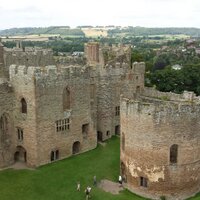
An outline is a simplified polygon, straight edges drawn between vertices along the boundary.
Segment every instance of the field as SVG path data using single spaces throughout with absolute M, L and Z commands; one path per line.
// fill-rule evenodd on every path
M 119 173 L 119 137 L 114 137 L 103 146 L 99 145 L 96 149 L 80 155 L 70 157 L 70 158 L 47 165 L 40 167 L 35 170 L 16 170 L 8 169 L 0 172 L 0 199 L 3 200 L 78 200 L 85 199 L 84 189 L 85 189 L 87 185 L 91 185 L 92 187 L 92 200 L 144 200 L 144 199 L 133 194 L 126 190 L 117 195 L 113 195 L 93 186 L 92 185 L 93 176 L 96 175 L 98 181 L 102 179 L 107 179 L 117 181 Z M 76 184 L 79 180 L 81 184 L 81 192 L 76 191 Z M 200 199 L 200 195 L 195 198 L 190 199 L 192 200 L 196 200 Z
M 107 37 L 108 35 L 107 30 L 103 29 L 99 29 L 87 28 L 82 28 L 81 30 L 83 31 L 86 37 Z

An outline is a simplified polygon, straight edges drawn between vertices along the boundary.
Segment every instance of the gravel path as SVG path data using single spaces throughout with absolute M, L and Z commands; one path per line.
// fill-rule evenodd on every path
M 101 180 L 99 184 L 98 183 L 98 187 L 102 189 L 107 192 L 109 192 L 113 194 L 120 194 L 118 193 L 124 189 L 124 188 L 119 185 L 119 183 L 114 182 L 107 180 Z

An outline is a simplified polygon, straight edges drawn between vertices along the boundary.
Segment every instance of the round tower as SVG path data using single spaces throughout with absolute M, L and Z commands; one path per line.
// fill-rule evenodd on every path
M 200 111 L 200 102 L 198 98 L 194 99 L 189 98 L 187 99 L 181 98 L 181 95 L 173 95 L 173 102 L 171 99 L 171 93 L 168 97 L 165 93 L 155 98 L 145 96 L 141 96 L 139 100 L 122 99 L 121 106 L 121 173 L 127 183 L 127 188 L 136 193 L 142 196 L 155 199 L 171 199 L 181 200 L 193 195 L 199 191 L 200 181 L 200 125 L 199 121 Z

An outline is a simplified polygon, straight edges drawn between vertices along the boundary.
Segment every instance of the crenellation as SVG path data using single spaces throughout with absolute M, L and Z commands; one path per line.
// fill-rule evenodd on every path
M 49 49 L 34 48 L 30 47 L 26 47 L 24 48 L 14 48 L 10 49 L 8 48 L 4 48 L 4 60 L 5 66 L 7 69 L 8 71 L 9 66 L 13 64 L 19 65 L 32 66 L 42 66 L 55 64 L 55 62 L 53 56 L 53 51 Z
M 137 73 L 140 74 L 144 74 L 145 72 L 145 63 L 143 62 L 137 63 L 139 62 L 134 62 L 132 65 L 132 69 L 137 75 Z
M 199 101 L 200 99 L 200 97 L 195 94 L 194 92 L 186 91 L 185 91 L 181 94 L 177 94 L 170 92 L 161 92 L 157 90 L 154 88 L 149 88 L 145 87 L 143 91 L 142 96 L 150 99 L 151 98 L 155 98 L 159 99 L 163 101 L 170 101 L 168 100 L 175 101 L 189 101 L 187 102 Z
M 22 76 L 27 75 L 27 67 L 25 66 L 21 66 L 23 65 L 17 67 L 17 73 L 15 73 L 19 76 L 24 77 Z
M 64 66 L 60 67 L 53 65 L 51 65 L 43 67 L 39 67 L 29 66 L 30 67 L 25 66 L 11 65 L 9 69 L 10 73 L 10 78 L 19 77 L 21 78 L 26 77 L 35 78 L 36 80 L 43 79 L 43 78 L 51 80 L 52 78 L 55 79 L 55 77 L 63 77 L 67 79 L 69 79 L 72 77 L 77 77 L 77 78 L 81 76 L 85 77 L 89 77 L 90 75 L 89 69 L 88 67 L 80 66 Z

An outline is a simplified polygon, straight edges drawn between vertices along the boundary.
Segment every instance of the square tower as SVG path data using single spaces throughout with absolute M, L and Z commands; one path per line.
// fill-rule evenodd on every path
M 98 63 L 99 63 L 99 43 L 95 42 L 91 42 L 86 44 L 85 45 L 85 50 L 84 48 L 86 59 L 87 57 L 87 61 L 89 65 L 94 65 Z

